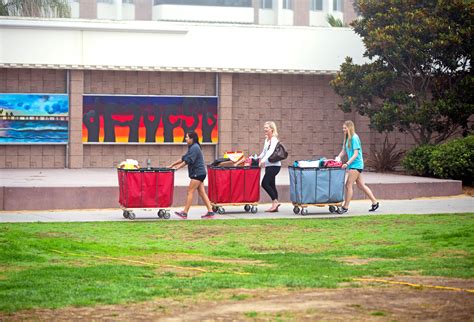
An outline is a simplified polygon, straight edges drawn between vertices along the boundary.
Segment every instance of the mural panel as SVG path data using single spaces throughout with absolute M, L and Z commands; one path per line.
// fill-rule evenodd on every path
M 0 94 L 0 144 L 8 143 L 15 144 L 21 144 L 62 143 L 67 144 L 68 140 L 68 124 L 69 100 L 67 94 L 9 94 Z
M 83 142 L 90 143 L 183 143 L 185 132 L 194 131 L 199 135 L 201 143 L 218 143 L 217 97 L 185 97 L 151 96 L 122 96 L 84 95 L 83 100 Z

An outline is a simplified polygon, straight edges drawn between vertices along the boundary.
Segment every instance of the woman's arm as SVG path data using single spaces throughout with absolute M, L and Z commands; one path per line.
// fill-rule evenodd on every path
M 344 146 L 340 152 L 337 157 L 341 158 L 345 155 L 345 151 Z
M 278 144 L 278 140 L 276 137 L 272 137 L 269 144 L 270 144 L 268 149 L 265 154 L 261 159 L 260 157 L 260 165 L 263 165 L 273 153 L 276 147 L 277 142 Z M 263 152 L 262 153 L 263 155 Z
M 357 157 L 359 153 L 359 150 L 357 149 L 353 151 L 355 152 L 354 153 L 352 157 L 344 164 L 343 164 L 342 168 L 347 168 Z
M 186 162 L 185 162 L 181 160 L 179 160 L 180 162 L 175 165 L 174 168 L 175 169 L 177 170 L 182 168 L 186 166 Z
M 262 150 L 262 151 L 258 157 L 259 161 L 264 155 L 265 147 L 266 142 L 265 140 L 264 146 Z
M 179 159 L 177 160 L 168 166 L 168 168 L 172 168 L 176 167 L 179 163 L 183 162 L 182 159 Z
M 342 158 L 345 154 L 345 139 L 342 145 L 342 148 L 339 154 L 338 155 L 339 158 Z

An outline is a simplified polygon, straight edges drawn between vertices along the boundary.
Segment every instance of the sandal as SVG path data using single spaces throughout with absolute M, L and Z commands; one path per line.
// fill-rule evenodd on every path
M 379 207 L 379 202 L 375 203 L 377 204 L 372 204 L 370 209 L 367 211 L 372 212 L 378 209 Z

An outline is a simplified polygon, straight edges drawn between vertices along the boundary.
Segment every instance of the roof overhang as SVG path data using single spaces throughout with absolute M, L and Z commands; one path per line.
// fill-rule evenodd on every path
M 98 70 L 174 71 L 191 72 L 258 73 L 293 74 L 335 74 L 345 57 L 350 55 L 357 64 L 366 61 L 363 57 L 364 47 L 360 38 L 350 28 L 294 27 L 200 23 L 181 23 L 154 21 L 121 21 L 117 22 L 92 20 L 3 18 L 0 21 L 0 67 L 11 68 L 87 69 Z

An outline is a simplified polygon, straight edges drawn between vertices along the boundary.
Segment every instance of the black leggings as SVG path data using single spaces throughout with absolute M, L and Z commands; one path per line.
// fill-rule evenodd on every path
M 275 181 L 275 179 L 276 175 L 280 172 L 281 167 L 279 166 L 270 166 L 265 168 L 265 174 L 262 181 L 262 186 L 264 189 L 269 195 L 272 200 L 272 201 L 278 199 L 278 192 L 276 188 Z

